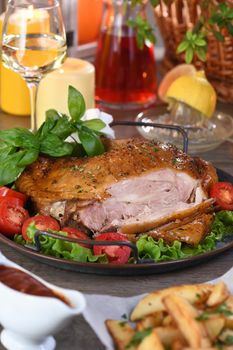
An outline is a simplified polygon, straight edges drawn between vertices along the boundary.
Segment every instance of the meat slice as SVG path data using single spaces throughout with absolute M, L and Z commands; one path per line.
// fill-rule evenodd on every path
M 213 214 L 201 214 L 194 218 L 188 223 L 184 224 L 180 223 L 180 226 L 172 229 L 163 228 L 147 232 L 147 234 L 156 239 L 162 238 L 168 244 L 172 243 L 177 240 L 178 241 L 183 242 L 189 245 L 196 246 L 200 243 L 209 231 L 210 226 L 213 220 Z
M 161 223 L 164 219 L 171 216 L 171 221 L 175 213 L 189 211 L 204 200 L 206 196 L 199 184 L 199 181 L 192 178 L 187 173 L 179 173 L 170 169 L 162 169 L 137 178 L 125 180 L 111 186 L 106 190 L 111 196 L 102 202 L 97 202 L 87 207 L 79 210 L 79 218 L 82 223 L 93 231 L 106 231 L 117 228 L 124 233 L 130 234 L 147 231 L 157 226 L 157 222 Z M 192 197 L 192 203 L 188 200 Z
M 216 172 L 212 165 L 198 158 L 193 158 L 179 150 L 175 146 L 138 139 L 133 140 L 105 141 L 106 147 L 106 152 L 100 156 L 81 158 L 69 158 L 55 159 L 43 157 L 26 169 L 16 183 L 18 189 L 29 196 L 36 210 L 56 217 L 65 225 L 70 220 L 94 232 L 102 232 L 113 228 L 128 233 L 137 233 L 153 229 L 158 223 L 163 224 L 172 220 L 178 215 L 188 215 L 199 209 L 201 205 L 205 205 L 210 187 L 217 179 Z

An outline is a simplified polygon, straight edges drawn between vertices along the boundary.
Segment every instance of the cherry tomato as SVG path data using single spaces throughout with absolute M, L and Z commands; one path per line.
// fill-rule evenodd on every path
M 26 195 L 20 192 L 16 191 L 4 186 L 0 186 L 0 197 L 7 197 L 18 198 L 19 201 L 20 199 L 21 206 L 24 206 L 26 203 L 27 198 Z
M 106 254 L 110 263 L 119 264 L 123 264 L 127 263 L 130 256 L 131 250 L 131 248 L 127 246 L 94 246 L 93 249 L 95 255 L 97 255 Z M 128 241 L 126 237 L 123 235 L 119 233 L 113 232 L 107 232 L 109 233 L 104 233 L 97 236 L 95 240 L 98 241 Z
M 25 240 L 29 240 L 27 233 L 28 226 L 33 223 L 34 223 L 37 229 L 42 231 L 46 231 L 49 229 L 56 231 L 58 231 L 60 230 L 60 226 L 58 222 L 53 218 L 49 216 L 37 215 L 38 216 L 31 217 L 26 220 L 23 225 L 22 230 L 22 235 Z
M 16 234 L 17 234 L 21 233 L 21 229 L 23 224 L 25 221 L 29 216 L 28 211 L 24 209 L 20 204 L 19 206 L 19 200 L 16 198 L 9 197 L 5 198 L 2 198 L 0 202 L 0 232 L 5 234 L 7 236 L 12 237 Z
M 90 238 L 83 232 L 78 230 L 78 229 L 71 227 L 66 227 L 62 228 L 63 233 L 64 232 L 66 232 L 68 233 L 68 237 L 80 239 L 87 240 Z M 90 248 L 90 245 L 85 244 L 81 244 L 80 242 L 80 246 L 87 248 Z
M 218 182 L 213 185 L 210 191 L 210 195 L 211 197 L 216 199 L 216 203 L 224 210 L 233 210 L 233 186 L 231 183 L 225 182 Z

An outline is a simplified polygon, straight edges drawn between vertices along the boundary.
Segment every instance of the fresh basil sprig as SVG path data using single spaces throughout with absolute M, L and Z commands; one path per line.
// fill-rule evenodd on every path
M 0 185 L 5 185 L 14 182 L 27 166 L 36 161 L 40 153 L 46 155 L 53 157 L 74 156 L 78 157 L 87 155 L 92 156 L 98 155 L 104 153 L 104 147 L 100 137 L 101 135 L 101 130 L 105 127 L 105 123 L 99 119 L 94 119 L 86 121 L 81 119 L 85 113 L 86 108 L 84 99 L 80 92 L 73 87 L 69 85 L 68 98 L 68 105 L 70 116 L 60 113 L 53 109 L 46 111 L 46 120 L 35 134 L 26 128 L 16 128 L 5 130 L 0 130 Z M 74 142 L 67 142 L 66 139 L 73 136 Z M 77 134 L 80 144 L 74 139 Z

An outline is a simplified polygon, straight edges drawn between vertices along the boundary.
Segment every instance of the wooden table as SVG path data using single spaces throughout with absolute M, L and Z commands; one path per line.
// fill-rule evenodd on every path
M 119 296 L 130 296 L 169 286 L 178 283 L 192 283 L 203 282 L 218 277 L 227 271 L 233 264 L 233 252 L 229 251 L 218 257 L 199 266 L 184 269 L 180 271 L 157 275 L 143 276 L 119 277 L 90 275 L 61 270 L 36 262 L 19 254 L 8 247 L 1 245 L 0 248 L 5 255 L 20 265 L 52 283 L 56 284 L 62 287 L 80 290 L 85 293 L 102 294 L 107 294 Z M 93 332 L 85 322 L 82 317 L 76 317 L 71 324 L 56 336 L 58 350 L 75 350 L 79 349 L 84 350 L 102 350 L 104 348 Z M 233 175 L 233 142 L 225 142 L 216 150 L 203 154 L 202 157 L 213 162 L 218 167 L 232 174 Z M 29 127 L 29 118 L 7 116 L 2 113 L 0 116 L 0 128 L 4 128 L 20 126 Z M 219 109 L 229 113 L 233 114 L 233 105 L 220 105 Z M 124 128 L 117 131 L 118 135 L 131 136 L 130 131 Z M 133 113 L 118 114 L 118 119 L 127 114 L 127 119 L 135 118 Z M 4 301 L 0 299 L 0 305 Z M 1 350 L 4 348 L 0 346 Z

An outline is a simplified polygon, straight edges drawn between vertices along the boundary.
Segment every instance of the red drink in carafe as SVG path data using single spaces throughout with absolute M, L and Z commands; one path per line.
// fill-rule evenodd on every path
M 149 43 L 145 43 L 142 50 L 138 47 L 135 35 L 131 28 L 127 26 L 122 26 L 120 32 L 114 29 L 102 31 L 99 39 L 96 58 L 96 101 L 116 108 L 133 108 L 141 105 L 146 106 L 155 102 L 157 86 L 156 79 L 156 67 L 154 55 L 154 47 Z

